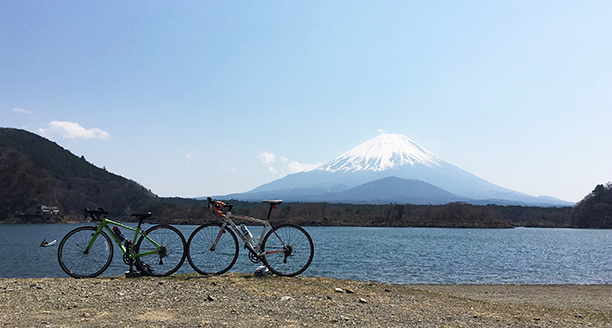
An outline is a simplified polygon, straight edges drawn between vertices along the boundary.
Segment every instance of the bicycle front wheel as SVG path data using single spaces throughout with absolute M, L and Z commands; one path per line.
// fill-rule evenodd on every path
M 112 242 L 109 236 L 102 230 L 98 235 L 88 251 L 86 250 L 92 239 L 97 228 L 93 227 L 80 227 L 69 232 L 61 241 L 58 248 L 58 260 L 61 268 L 69 275 L 76 278 L 91 278 L 99 275 L 108 268 L 112 260 L 114 251 Z
M 222 223 L 210 222 L 199 227 L 190 235 L 188 243 L 188 260 L 193 269 L 199 273 L 204 274 L 218 275 L 227 272 L 235 263 L 239 254 L 238 241 L 234 232 L 227 227 L 222 231 Z
M 285 224 L 276 227 L 267 233 L 262 243 L 261 249 L 264 254 L 262 260 L 265 266 L 276 275 L 290 277 L 298 275 L 305 271 L 312 261 L 314 254 L 314 246 L 311 238 L 307 232 L 302 228 L 296 225 L 290 224 Z
M 167 276 L 177 271 L 181 266 L 185 259 L 185 252 L 186 244 L 185 239 L 181 232 L 176 228 L 168 225 L 156 225 L 147 230 L 145 234 L 152 240 L 147 239 L 142 235 L 135 246 L 136 253 L 142 253 L 155 251 L 155 253 L 137 257 L 136 262 L 137 267 L 141 269 L 145 275 L 154 276 Z M 161 246 L 158 248 L 151 240 Z

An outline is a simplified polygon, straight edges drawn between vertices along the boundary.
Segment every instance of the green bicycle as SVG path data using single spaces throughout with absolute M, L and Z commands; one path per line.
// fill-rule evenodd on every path
M 114 255 L 113 239 L 123 253 L 123 261 L 131 267 L 129 272 L 133 272 L 133 265 L 144 275 L 157 276 L 167 276 L 177 271 L 184 262 L 186 255 L 186 242 L 184 237 L 178 229 L 169 225 L 162 224 L 154 226 L 145 231 L 141 231 L 141 226 L 145 218 L 151 217 L 151 213 L 141 214 L 131 214 L 140 220 L 136 229 L 108 219 L 108 212 L 101 208 L 93 210 L 85 210 L 86 216 L 97 222 L 95 226 L 86 226 L 77 228 L 69 232 L 61 241 L 58 248 L 58 260 L 61 267 L 68 275 L 77 278 L 88 278 L 95 277 L 103 273 L 110 265 Z M 133 241 L 139 240 L 135 243 L 126 239 L 118 229 L 118 227 L 134 231 Z M 112 230 L 109 225 L 113 225 Z

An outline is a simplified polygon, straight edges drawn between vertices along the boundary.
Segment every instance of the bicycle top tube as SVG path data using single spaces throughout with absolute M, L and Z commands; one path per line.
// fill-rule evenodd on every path
M 246 220 L 255 222 L 260 223 L 265 223 L 265 221 L 260 219 L 247 216 L 235 215 L 230 213 L 234 205 L 230 204 L 227 204 L 221 201 L 216 201 L 209 197 L 208 198 L 208 208 L 210 209 L 212 205 L 212 210 L 223 219 L 234 218 Z M 261 202 L 271 205 L 270 206 L 266 220 L 269 220 L 272 210 L 276 208 L 276 206 L 282 203 L 282 200 L 265 200 Z M 226 213 L 222 213 L 225 208 Z
M 244 220 L 261 224 L 266 224 L 266 222 L 267 221 L 256 218 L 247 216 L 230 214 L 228 217 L 227 215 L 225 219 L 231 219 L 231 218 L 235 219 Z

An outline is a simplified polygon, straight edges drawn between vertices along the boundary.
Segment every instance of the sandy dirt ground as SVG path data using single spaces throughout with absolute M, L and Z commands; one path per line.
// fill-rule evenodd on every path
M 55 279 L 0 279 L 0 327 L 612 327 L 612 286 L 604 285 L 567 286 L 513 285 L 399 285 L 325 278 L 297 277 L 291 278 L 271 277 L 259 278 L 252 275 L 232 273 L 213 277 L 206 277 L 194 274 L 157 278 L 144 277 L 132 279 L 113 277 L 86 279 L 59 278 Z

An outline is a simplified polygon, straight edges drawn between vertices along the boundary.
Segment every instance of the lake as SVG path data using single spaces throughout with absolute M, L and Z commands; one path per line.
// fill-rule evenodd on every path
M 401 284 L 612 284 L 612 230 L 548 229 L 528 228 L 506 229 L 385 228 L 343 227 L 305 227 L 315 243 L 315 254 L 312 264 L 302 275 L 307 276 L 376 281 Z M 90 224 L 52 224 L 0 225 L 0 278 L 69 277 L 61 269 L 57 261 L 57 247 L 65 234 L 76 227 Z M 241 247 L 239 259 L 231 271 L 249 273 L 254 271 L 258 265 L 249 262 L 246 250 Z M 128 268 L 122 261 L 120 251 L 115 246 L 115 257 L 111 266 L 103 275 L 122 275 Z M 187 239 L 196 226 L 184 225 L 178 227 Z M 57 245 L 49 247 L 38 247 L 45 237 L 48 241 L 57 240 Z M 195 272 L 186 261 L 178 273 Z M 257 227 L 250 227 L 251 231 L 257 236 Z M 145 223 L 145 228 L 153 226 Z

